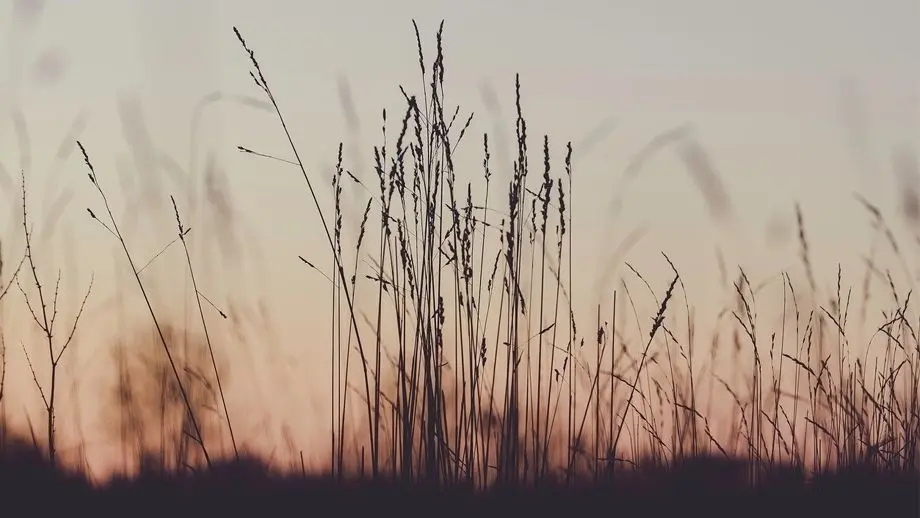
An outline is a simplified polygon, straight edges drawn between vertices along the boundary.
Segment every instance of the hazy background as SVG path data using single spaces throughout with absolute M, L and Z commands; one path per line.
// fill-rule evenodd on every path
M 202 292 L 244 324 L 213 323 L 229 354 L 233 386 L 228 397 L 244 440 L 271 446 L 286 423 L 301 445 L 327 425 L 327 281 L 300 263 L 297 254 L 327 264 L 326 244 L 298 170 L 236 151 L 237 145 L 284 157 L 291 156 L 275 118 L 252 102 L 200 103 L 213 92 L 264 100 L 248 75 L 248 61 L 230 29 L 237 25 L 253 48 L 286 115 L 305 162 L 329 203 L 329 177 L 339 141 L 345 141 L 348 165 L 357 175 L 370 174 L 371 146 L 380 142 L 380 112 L 386 106 L 394 122 L 403 109 L 398 84 L 417 89 L 419 81 L 412 18 L 417 20 L 430 57 L 439 20 L 444 19 L 448 101 L 477 114 L 460 166 L 474 180 L 481 172 L 481 133 L 513 143 L 513 74 L 520 73 L 532 150 L 546 132 L 560 168 L 566 140 L 575 142 L 575 253 L 579 261 L 575 290 L 576 304 L 588 311 L 614 287 L 594 282 L 619 266 L 607 264 L 611 246 L 644 224 L 648 231 L 627 257 L 661 290 L 667 285 L 660 253 L 665 250 L 680 267 L 695 305 L 715 312 L 726 296 L 717 284 L 716 247 L 721 248 L 729 265 L 744 264 L 754 284 L 797 263 L 794 202 L 802 205 L 820 286 L 832 286 L 838 262 L 857 267 L 871 237 L 869 221 L 852 196 L 857 192 L 896 216 L 899 184 L 891 169 L 894 153 L 920 146 L 920 4 L 915 0 L 775 0 L 771 2 L 700 0 L 513 2 L 509 0 L 338 2 L 203 0 L 8 0 L 0 9 L 0 111 L 0 148 L 7 213 L 3 238 L 4 282 L 21 255 L 21 229 L 16 225 L 18 171 L 25 170 L 37 236 L 55 221 L 39 254 L 45 278 L 62 268 L 64 297 L 72 309 L 94 273 L 97 279 L 67 376 L 85 414 L 84 433 L 105 424 L 96 393 L 106 386 L 107 342 L 147 316 L 136 286 L 112 275 L 125 263 L 110 236 L 86 215 L 86 207 L 100 207 L 78 154 L 61 145 L 78 136 L 87 148 L 120 216 L 131 228 L 131 250 L 143 264 L 176 235 L 169 194 L 174 194 L 189 219 Z M 689 123 L 720 174 L 732 201 L 734 219 L 715 225 L 683 163 L 668 149 L 652 159 L 626 192 L 619 190 L 626 165 L 656 134 Z M 25 405 L 38 417 L 40 408 L 19 344 L 29 340 L 18 288 L 4 301 L 10 374 L 7 412 L 15 419 Z M 179 247 L 151 265 L 162 307 L 182 315 L 184 265 Z M 341 107 L 343 92 L 348 91 L 360 125 L 349 129 Z M 28 155 L 22 152 L 16 137 L 16 112 L 28 128 Z M 175 161 L 172 173 L 152 166 L 159 152 Z M 511 165 L 498 150 L 493 165 L 507 175 Z M 357 219 L 363 201 L 346 208 Z M 623 197 L 622 213 L 614 212 L 618 191 Z M 58 426 L 69 429 L 65 410 Z

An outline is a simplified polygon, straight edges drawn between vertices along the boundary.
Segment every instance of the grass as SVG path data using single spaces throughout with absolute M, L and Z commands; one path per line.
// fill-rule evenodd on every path
M 49 511 L 87 506 L 99 513 L 308 512 L 326 505 L 342 513 L 390 510 L 402 513 L 604 512 L 625 514 L 752 513 L 756 515 L 883 512 L 917 515 L 920 433 L 920 330 L 910 299 L 870 254 L 861 301 L 854 299 L 838 268 L 835 292 L 826 305 L 820 303 L 801 209 L 797 209 L 802 268 L 808 281 L 804 290 L 787 272 L 780 276 L 781 318 L 770 328 L 757 313 L 758 292 L 740 266 L 732 286 L 736 302 L 719 316 L 723 326 L 707 350 L 700 350 L 686 288 L 677 265 L 663 255 L 671 277 L 659 291 L 631 264 L 634 284 L 623 281 L 596 315 L 575 315 L 572 197 L 580 183 L 570 142 L 558 158 L 547 135 L 533 151 L 520 79 L 515 79 L 515 155 L 509 183 L 496 185 L 489 135 L 472 144 L 472 117 L 446 105 L 442 23 L 431 60 L 415 27 L 422 89 L 414 94 L 402 88 L 405 104 L 394 119 L 384 110 L 381 143 L 373 149 L 374 182 L 356 177 L 345 165 L 341 144 L 332 178 L 333 206 L 320 202 L 318 178 L 305 168 L 282 109 L 255 54 L 240 32 L 233 29 L 250 62 L 252 79 L 283 130 L 292 161 L 240 146 L 244 158 L 281 160 L 298 169 L 326 241 L 327 269 L 316 256 L 299 259 L 329 282 L 331 383 L 330 452 L 324 471 L 307 470 L 302 454 L 285 468 L 243 451 L 234 430 L 205 306 L 212 305 L 199 289 L 186 240 L 190 238 L 174 196 L 177 240 L 183 247 L 200 319 L 202 339 L 180 342 L 180 333 L 160 317 L 104 188 L 106 173 L 95 169 L 88 144 L 77 143 L 100 204 L 88 214 L 116 241 L 146 303 L 157 346 L 146 352 L 117 348 L 119 441 L 135 469 L 102 484 L 84 467 L 65 465 L 56 456 L 55 401 L 57 369 L 77 329 L 82 305 L 65 343 L 55 346 L 58 288 L 49 296 L 34 265 L 23 176 L 22 207 L 25 253 L 12 278 L 19 284 L 23 263 L 31 272 L 36 295 L 20 290 L 45 338 L 51 377 L 45 382 L 31 369 L 47 415 L 45 441 L 3 428 L 0 493 Z M 682 140 L 681 153 L 715 214 L 722 214 L 726 196 L 701 146 Z M 877 275 L 894 302 L 876 327 L 850 322 L 851 305 L 864 316 Z M 482 177 L 463 184 L 455 160 L 460 146 L 482 146 Z M 342 194 L 349 182 L 366 194 L 360 220 L 346 220 Z M 715 372 L 717 351 L 731 345 L 738 380 L 727 381 Z M 877 231 L 905 261 L 879 209 L 865 203 Z M 734 402 L 734 411 L 714 416 L 710 404 L 717 390 Z M 636 284 L 655 300 L 655 311 L 640 317 Z M 849 337 L 872 330 L 868 345 L 859 347 Z M 715 419 L 728 420 L 728 434 L 714 431 Z M 216 414 L 219 426 L 208 426 L 205 414 Z

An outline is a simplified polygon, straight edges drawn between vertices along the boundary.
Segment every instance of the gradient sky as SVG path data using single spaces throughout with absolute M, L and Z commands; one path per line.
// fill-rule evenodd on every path
M 344 140 L 356 175 L 379 139 L 380 109 L 402 112 L 397 86 L 419 84 L 412 18 L 418 21 L 429 56 L 438 22 L 444 18 L 448 100 L 477 113 L 464 167 L 472 179 L 479 173 L 481 133 L 499 131 L 511 140 L 514 74 L 521 73 L 524 107 L 533 139 L 550 134 L 554 156 L 561 158 L 566 140 L 576 141 L 576 255 L 586 262 L 576 281 L 586 309 L 596 304 L 605 242 L 619 242 L 632 228 L 648 223 L 650 231 L 628 257 L 644 271 L 665 272 L 658 252 L 666 250 L 682 269 L 692 297 L 705 307 L 721 300 L 721 292 L 707 288 L 715 281 L 715 248 L 719 244 L 731 261 L 747 265 L 754 283 L 796 263 L 793 203 L 801 201 L 822 286 L 833 281 L 837 262 L 856 265 L 871 236 L 867 218 L 851 196 L 857 191 L 896 216 L 897 184 L 891 170 L 893 151 L 920 148 L 920 3 L 915 0 L 774 0 L 770 2 L 703 0 L 513 2 L 509 0 L 340 2 L 209 0 L 13 0 L 0 9 L 0 109 L 21 111 L 28 125 L 32 159 L 26 170 L 36 219 L 51 212 L 57 195 L 69 197 L 46 260 L 80 264 L 75 273 L 65 267 L 65 285 L 73 303 L 94 271 L 97 285 L 88 309 L 86 333 L 104 333 L 111 316 L 113 241 L 85 215 L 85 207 L 99 207 L 77 153 L 58 164 L 54 156 L 76 117 L 86 117 L 81 135 L 101 178 L 120 208 L 117 168 L 132 168 L 118 110 L 140 105 L 152 142 L 184 167 L 190 161 L 189 126 L 196 103 L 211 91 L 262 98 L 248 76 L 248 61 L 230 29 L 237 25 L 255 50 L 315 179 L 326 187 L 338 142 Z M 325 336 L 324 280 L 297 262 L 297 254 L 326 261 L 323 239 L 299 173 L 286 166 L 235 152 L 236 145 L 288 157 L 284 137 L 270 113 L 232 103 L 209 106 L 201 117 L 198 168 L 211 150 L 232 194 L 232 223 L 241 245 L 241 265 L 225 266 L 201 257 L 206 294 L 219 305 L 264 303 L 272 309 L 275 338 L 290 360 L 289 393 L 324 386 L 326 349 L 314 350 L 298 336 Z M 684 166 L 668 151 L 653 159 L 625 196 L 623 214 L 615 218 L 611 208 L 625 165 L 654 135 L 689 122 L 726 185 L 737 214 L 733 229 L 714 225 Z M 178 188 L 165 183 L 158 198 L 131 210 L 142 221 L 132 242 L 137 257 L 150 258 L 176 232 L 167 196 Z M 14 182 L 22 164 L 10 117 L 0 121 L 0 159 Z M 345 125 L 339 91 L 347 81 L 361 125 L 356 134 Z M 294 404 L 319 411 L 327 404 L 322 397 L 284 395 Z M 134 285 L 124 284 L 123 290 L 140 317 L 145 314 Z M 6 263 L 17 260 L 19 232 L 3 248 Z M 500 100 L 500 115 L 487 110 L 483 92 L 492 90 Z M 27 373 L 12 376 L 22 398 L 32 390 Z M 581 154 L 577 145 L 600 126 L 602 138 Z M 175 249 L 160 273 L 183 267 Z M 83 353 L 76 369 L 93 365 L 93 354 Z M 310 416 L 291 418 L 300 430 L 309 425 Z M 21 365 L 21 353 L 12 352 L 11 365 Z M 15 205 L 16 190 L 3 193 Z M 667 279 L 652 276 L 660 290 Z M 60 251 L 73 246 L 73 258 Z

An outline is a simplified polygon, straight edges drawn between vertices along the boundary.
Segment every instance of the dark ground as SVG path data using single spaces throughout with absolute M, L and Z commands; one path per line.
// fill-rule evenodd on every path
M 557 516 L 563 518 L 579 516 L 760 516 L 773 518 L 810 517 L 920 517 L 920 478 L 917 473 L 896 474 L 857 470 L 821 476 L 807 482 L 787 472 L 755 490 L 692 462 L 682 469 L 654 469 L 618 474 L 615 481 L 580 484 L 577 489 L 566 489 L 561 483 L 538 488 L 506 488 L 475 495 L 463 489 L 441 490 L 393 483 L 337 482 L 329 478 L 273 474 L 257 462 L 229 463 L 216 466 L 210 473 L 179 475 L 146 474 L 131 480 L 117 480 L 103 487 L 93 487 L 84 476 L 53 469 L 36 454 L 11 453 L 8 448 L 0 459 L 0 491 L 4 512 L 0 516 L 258 516 L 457 516 L 482 518 L 492 516 Z

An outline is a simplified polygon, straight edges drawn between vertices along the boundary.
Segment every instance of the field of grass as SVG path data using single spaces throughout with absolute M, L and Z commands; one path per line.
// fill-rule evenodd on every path
M 15 268 L 2 268 L 3 297 L 22 295 L 45 340 L 26 357 L 47 419 L 24 432 L 0 426 L 0 496 L 40 511 L 157 514 L 258 512 L 447 514 L 570 513 L 649 515 L 691 513 L 775 515 L 853 515 L 918 516 L 920 473 L 920 324 L 909 287 L 902 290 L 871 252 L 859 292 L 843 285 L 838 270 L 835 292 L 825 304 L 819 296 L 809 257 L 806 223 L 798 212 L 798 235 L 805 289 L 785 274 L 779 278 L 782 318 L 775 322 L 757 318 L 757 292 L 740 266 L 734 275 L 735 304 L 723 312 L 724 335 L 700 350 L 680 269 L 663 255 L 673 274 L 660 293 L 634 268 L 638 285 L 657 300 L 657 311 L 641 315 L 625 282 L 612 295 L 612 304 L 590 315 L 575 313 L 572 276 L 580 258 L 573 256 L 571 228 L 590 211 L 571 205 L 574 190 L 590 187 L 589 172 L 574 171 L 572 144 L 557 158 L 548 138 L 528 134 L 521 83 L 517 82 L 514 171 L 507 185 L 496 182 L 490 137 L 469 132 L 472 116 L 446 105 L 441 29 L 429 53 L 416 27 L 422 91 L 403 91 L 406 103 L 399 112 L 384 112 L 384 133 L 371 158 L 377 181 L 368 185 L 350 172 L 340 149 L 333 179 L 333 206 L 320 203 L 326 181 L 305 168 L 265 71 L 240 32 L 235 33 L 250 60 L 252 79 L 288 137 L 289 163 L 302 174 L 306 199 L 325 238 L 330 269 L 302 256 L 303 265 L 328 279 L 329 327 L 331 448 L 323 471 L 310 470 L 299 458 L 277 462 L 245 452 L 225 397 L 218 350 L 207 329 L 213 306 L 198 288 L 180 206 L 172 199 L 178 232 L 172 245 L 183 248 L 197 308 L 200 347 L 177 347 L 177 335 L 152 304 L 138 257 L 132 253 L 93 157 L 106 151 L 102 145 L 77 142 L 96 196 L 88 213 L 117 245 L 146 303 L 155 339 L 142 375 L 129 365 L 132 354 L 118 350 L 120 443 L 131 470 L 101 483 L 78 463 L 63 460 L 56 443 L 58 375 L 80 320 L 78 313 L 67 329 L 56 327 L 58 292 L 53 279 L 41 279 L 32 252 L 26 177 L 22 177 L 22 228 L 26 250 Z M 478 184 L 459 182 L 454 159 L 460 145 L 481 147 L 482 171 Z M 710 190 L 706 199 L 719 203 L 719 188 L 701 147 L 683 147 Z M 714 365 L 718 347 L 733 347 L 737 382 L 717 376 Z M 347 185 L 366 193 L 360 220 L 347 219 L 341 194 Z M 901 250 L 879 209 L 865 203 L 880 238 L 900 258 Z M 869 286 L 884 285 L 874 296 L 890 307 L 867 324 Z M 240 146 L 242 159 L 288 160 Z M 733 401 L 732 409 L 712 410 L 714 391 Z M 156 401 L 142 400 L 138 385 L 159 387 Z M 638 155 L 635 167 L 669 139 L 666 135 Z M 728 433 L 716 433 L 716 421 L 730 424 Z M 854 341 L 867 330 L 868 344 Z

